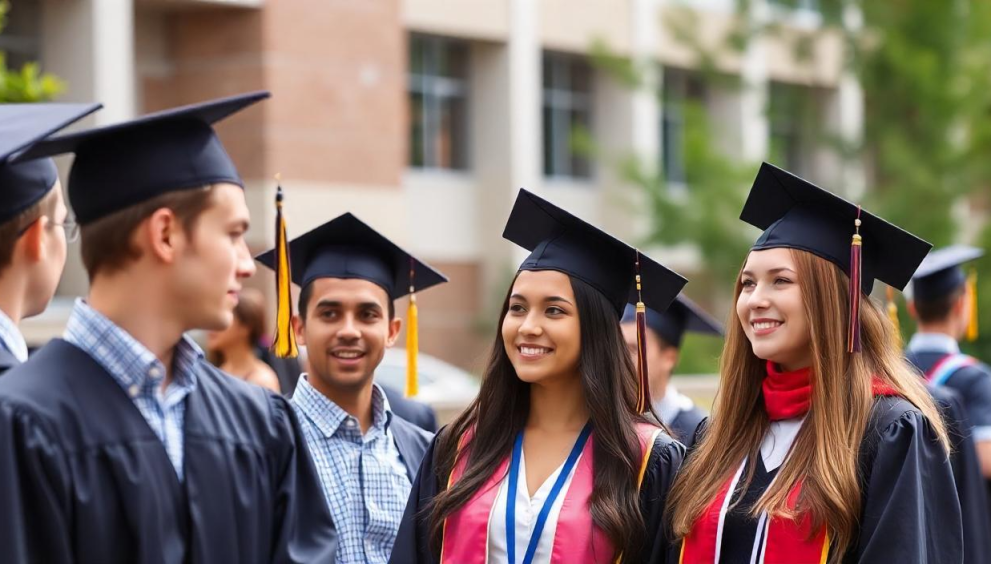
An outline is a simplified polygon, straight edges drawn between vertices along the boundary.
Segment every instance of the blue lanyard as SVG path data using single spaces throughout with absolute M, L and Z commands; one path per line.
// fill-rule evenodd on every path
M 576 463 L 591 433 L 591 424 L 589 421 L 583 428 L 564 465 L 540 511 L 523 559 L 523 564 L 531 564 L 533 560 L 537 546 L 550 511 Z M 515 564 L 515 557 L 516 499 L 523 444 L 523 431 L 519 431 L 513 449 L 507 490 L 506 527 L 507 556 L 509 564 Z

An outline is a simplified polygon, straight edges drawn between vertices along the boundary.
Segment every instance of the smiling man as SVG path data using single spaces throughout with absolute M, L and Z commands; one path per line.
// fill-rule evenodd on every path
M 289 245 L 293 282 L 300 286 L 299 316 L 293 320 L 297 338 L 306 347 L 308 372 L 300 377 L 292 399 L 323 484 L 325 496 L 340 537 L 338 563 L 386 563 L 389 559 L 412 483 L 432 435 L 394 414 L 383 389 L 372 381 L 387 348 L 395 344 L 403 322 L 396 316 L 393 300 L 447 281 L 443 275 L 417 260 L 348 212 L 293 240 Z M 274 250 L 257 258 L 270 269 L 276 263 Z
M 211 124 L 269 96 L 264 91 L 162 112 L 127 122 L 45 140 L 29 150 L 42 156 L 74 151 L 76 155 L 69 179 L 69 198 L 82 229 L 82 258 L 90 280 L 89 296 L 75 304 L 63 339 L 54 339 L 27 362 L 0 378 L 0 494 L 4 515 L 0 522 L 0 545 L 10 562 L 251 563 L 274 562 L 326 562 L 333 558 L 336 540 L 329 514 L 320 499 L 318 480 L 292 409 L 284 398 L 226 375 L 206 362 L 199 347 L 183 333 L 193 329 L 220 330 L 231 324 L 241 282 L 256 270 L 244 239 L 250 221 L 241 179 Z

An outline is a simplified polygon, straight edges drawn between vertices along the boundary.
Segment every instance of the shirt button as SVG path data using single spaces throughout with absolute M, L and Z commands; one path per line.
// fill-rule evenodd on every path
M 353 419 L 349 419 L 346 421 L 346 425 L 350 428 L 356 427 L 355 426 L 356 424 L 354 420 Z
M 134 384 L 132 384 L 128 389 L 128 395 L 133 398 L 138 396 L 140 390 L 138 385 Z
M 160 375 L 160 371 L 158 367 L 152 366 L 149 371 L 148 375 L 153 378 L 158 378 Z

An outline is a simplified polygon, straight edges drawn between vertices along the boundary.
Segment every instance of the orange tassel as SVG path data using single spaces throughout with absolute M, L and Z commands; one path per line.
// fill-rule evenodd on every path
M 897 349 L 902 349 L 902 339 L 900 329 L 900 323 L 898 315 L 898 307 L 895 301 L 894 288 L 889 286 L 886 290 L 887 301 L 886 305 L 887 313 L 893 327 L 893 343 Z
M 969 320 L 966 335 L 966 339 L 970 342 L 976 341 L 979 336 L 978 313 L 977 270 L 971 270 L 967 280 L 967 289 L 970 296 L 970 303 Z
M 407 369 L 406 388 L 405 393 L 406 397 L 412 397 L 418 395 L 418 369 L 417 365 L 418 349 L 418 307 L 417 309 L 414 281 L 414 267 L 413 258 L 410 261 L 410 287 L 409 304 L 407 314 L 407 336 L 406 341 L 407 363 Z

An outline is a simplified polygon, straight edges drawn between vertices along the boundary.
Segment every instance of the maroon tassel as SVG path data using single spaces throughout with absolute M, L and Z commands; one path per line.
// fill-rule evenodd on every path
M 642 413 L 646 412 L 650 404 L 650 398 L 645 340 L 646 332 L 646 309 L 643 302 L 638 302 L 636 306 L 636 319 L 638 351 L 638 386 L 637 413 Z
M 641 295 L 641 281 L 639 255 L 637 250 L 636 271 L 636 285 L 638 296 L 638 301 L 636 305 L 637 346 L 638 354 L 637 370 L 638 384 L 636 411 L 639 415 L 645 412 L 650 408 L 651 403 L 648 376 L 646 344 L 646 308 Z
M 862 238 L 858 231 L 861 225 L 860 214 L 860 207 L 858 206 L 857 218 L 855 222 L 856 230 L 851 242 L 850 269 L 849 277 L 850 281 L 849 292 L 850 304 L 848 336 L 848 353 L 861 353 L 861 333 L 860 320 L 862 268 Z

